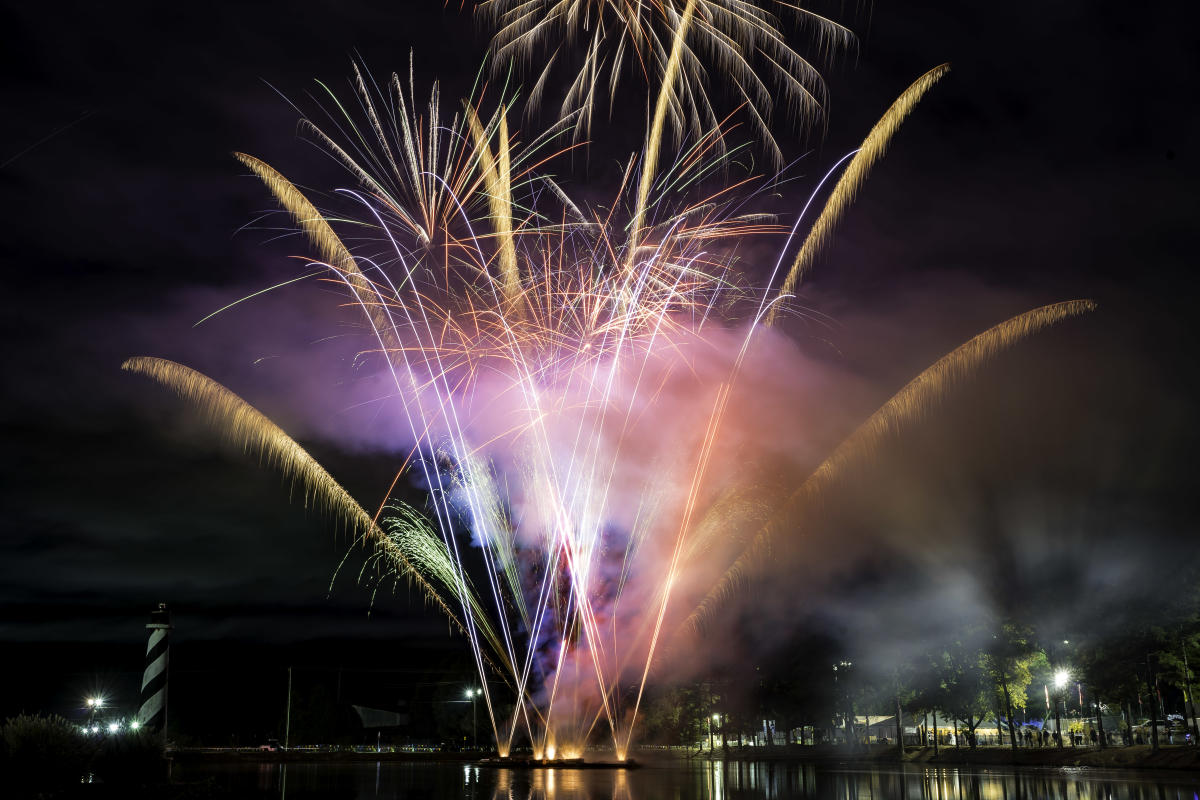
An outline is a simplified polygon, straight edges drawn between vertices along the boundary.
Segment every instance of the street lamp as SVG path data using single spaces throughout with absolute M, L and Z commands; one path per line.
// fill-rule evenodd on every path
M 89 710 L 89 726 L 93 723 L 97 712 L 104 707 L 105 699 L 101 696 L 94 696 L 86 699 L 86 703 Z
M 1059 712 L 1059 703 L 1061 692 L 1068 684 L 1070 680 L 1070 673 L 1065 669 L 1059 669 L 1055 673 L 1053 678 L 1056 689 L 1056 693 L 1054 701 L 1054 710 L 1056 726 L 1057 745 L 1060 750 L 1063 746 L 1063 738 L 1061 732 L 1061 720 Z
M 850 686 L 847 685 L 842 697 L 838 698 L 846 703 L 845 712 L 845 732 L 846 744 L 848 748 L 854 749 L 854 729 L 853 700 L 850 693 Z M 835 688 L 839 682 L 839 667 L 848 680 L 847 671 L 854 665 L 848 660 L 842 660 L 833 666 Z M 936 716 L 935 711 L 934 722 L 934 745 L 936 754 L 938 746 Z
M 473 736 L 473 747 L 477 747 L 477 726 L 476 703 L 476 697 L 481 693 L 481 689 L 468 688 L 466 692 L 466 697 L 471 700 L 472 708 Z

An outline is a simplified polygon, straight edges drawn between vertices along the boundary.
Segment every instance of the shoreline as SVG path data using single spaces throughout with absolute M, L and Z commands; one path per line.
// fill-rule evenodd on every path
M 956 750 L 943 748 L 939 756 L 934 756 L 931 748 L 905 754 L 905 763 L 921 763 L 955 765 L 1046 767 L 1082 767 L 1102 769 L 1166 770 L 1200 771 L 1200 747 L 1181 745 L 1160 747 L 1156 752 L 1148 745 L 1134 745 L 1127 747 L 1089 748 L 1018 748 L 1015 754 L 1011 749 L 998 747 L 980 748 L 972 752 L 968 749 Z
M 812 764 L 832 767 L 858 765 L 886 766 L 1025 767 L 1200 771 L 1200 747 L 1182 745 L 1161 747 L 1153 753 L 1149 745 L 1103 748 L 1018 748 L 1016 752 L 1006 747 L 953 748 L 944 746 L 936 755 L 932 747 L 906 748 L 902 761 L 893 746 L 876 746 L 866 751 L 848 752 L 841 747 L 786 746 L 746 748 L 689 755 L 679 751 L 640 750 L 637 754 L 638 765 L 649 766 L 662 762 L 709 761 Z M 190 748 L 171 751 L 167 757 L 178 762 L 273 763 L 451 763 L 520 769 L 535 768 L 518 760 L 509 765 L 486 761 L 495 754 L 479 752 L 416 752 L 412 751 L 378 752 L 293 750 L 276 752 L 224 749 Z M 592 768 L 601 764 L 615 768 L 611 760 L 598 752 L 592 764 L 554 766 L 561 769 Z
M 1015 752 L 1009 747 L 991 746 L 972 748 L 941 747 L 936 754 L 933 747 L 907 747 L 901 760 L 894 746 L 874 746 L 870 750 L 853 753 L 841 748 L 800 746 L 769 748 L 753 748 L 751 752 L 739 752 L 732 748 L 727 756 L 717 752 L 717 760 L 737 761 L 788 762 L 823 764 L 920 765 L 976 767 L 1080 767 L 1101 769 L 1162 770 L 1200 771 L 1200 747 L 1184 745 L 1163 746 L 1154 752 L 1148 744 L 1099 748 L 1070 747 L 1018 748 Z

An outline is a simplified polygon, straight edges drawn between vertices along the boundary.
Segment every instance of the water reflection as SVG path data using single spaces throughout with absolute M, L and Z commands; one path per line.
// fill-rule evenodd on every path
M 217 795 L 282 800 L 306 800 L 317 797 L 350 800 L 406 800 L 410 798 L 458 798 L 466 800 L 772 800 L 1044 800 L 1200 800 L 1200 776 L 1189 773 L 1145 773 L 1080 769 L 963 769 L 914 766 L 896 767 L 822 766 L 765 762 L 653 762 L 638 770 L 520 769 L 493 769 L 472 765 L 392 763 L 320 763 L 213 765 L 186 765 L 181 778 L 208 783 Z
M 570 800 L 576 798 L 604 798 L 608 800 L 633 800 L 629 778 L 629 770 L 621 769 L 606 772 L 607 781 L 597 781 L 595 786 L 588 782 L 590 771 L 549 769 L 528 771 L 518 771 L 503 769 L 496 771 L 496 783 L 491 794 L 492 800 Z

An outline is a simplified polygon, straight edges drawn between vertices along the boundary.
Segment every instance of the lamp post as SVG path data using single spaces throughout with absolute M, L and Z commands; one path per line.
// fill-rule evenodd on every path
M 1056 726 L 1057 747 L 1062 750 L 1063 744 L 1063 739 L 1061 729 L 1061 719 L 1059 713 L 1059 702 L 1062 690 L 1066 687 L 1071 677 L 1066 669 L 1059 669 L 1054 676 L 1054 684 L 1056 688 L 1056 694 L 1054 700 L 1054 710 Z
M 103 708 L 105 700 L 102 696 L 88 697 L 86 701 L 89 711 L 89 720 L 88 724 L 89 728 L 93 726 L 97 712 Z
M 719 719 L 719 714 L 715 713 L 711 715 L 709 723 L 710 755 L 714 752 L 715 748 L 714 741 L 714 729 L 716 724 Z
M 481 693 L 481 689 L 468 688 L 466 693 L 472 704 L 472 713 L 473 747 L 477 748 L 477 726 L 476 703 L 476 697 Z
M 844 695 L 841 699 L 845 701 L 845 734 L 847 747 L 851 750 L 855 749 L 853 726 L 854 722 L 853 711 L 853 702 L 850 692 L 850 687 L 848 683 L 844 686 Z M 847 671 L 853 666 L 850 660 L 843 660 L 833 665 L 835 687 L 839 687 L 839 669 L 848 678 Z M 935 753 L 937 747 L 936 724 L 936 711 L 934 723 L 935 732 L 934 739 L 935 745 Z

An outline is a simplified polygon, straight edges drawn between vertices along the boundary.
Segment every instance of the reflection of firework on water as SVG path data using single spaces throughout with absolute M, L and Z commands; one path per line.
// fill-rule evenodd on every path
M 581 751 L 596 730 L 606 731 L 619 758 L 628 752 L 646 680 L 662 640 L 697 602 L 689 620 L 699 626 L 762 558 L 783 515 L 806 502 L 889 433 L 919 417 L 945 390 L 996 351 L 1045 326 L 1090 307 L 1085 301 L 1038 308 L 980 335 L 929 368 L 877 412 L 768 518 L 760 488 L 730 484 L 717 465 L 736 422 L 739 378 L 760 353 L 759 340 L 905 115 L 946 69 L 933 70 L 908 89 L 857 151 L 786 273 L 780 260 L 762 288 L 736 269 L 736 245 L 749 236 L 787 233 L 768 216 L 741 213 L 756 184 L 749 179 L 704 191 L 726 165 L 720 127 L 691 141 L 660 171 L 656 166 L 666 118 L 681 117 L 671 90 L 700 92 L 677 34 L 670 54 L 649 30 L 678 9 L 655 2 L 642 30 L 623 17 L 630 40 L 664 66 L 665 80 L 637 175 L 631 162 L 609 207 L 575 203 L 549 174 L 556 136 L 575 116 L 526 144 L 509 128 L 507 104 L 489 115 L 477 97 L 447 121 L 440 114 L 436 87 L 424 114 L 417 113 L 412 82 L 393 78 L 384 91 L 355 71 L 362 124 L 346 111 L 324 128 L 305 122 L 308 129 L 357 180 L 338 215 L 321 212 L 291 181 L 257 158 L 238 154 L 311 240 L 329 277 L 364 313 L 371 343 L 363 351 L 389 379 L 411 452 L 401 470 L 429 489 L 428 513 L 387 500 L 372 517 L 286 434 L 223 387 L 177 363 L 141 358 L 124 365 L 171 386 L 236 443 L 259 452 L 376 550 L 367 565 L 414 581 L 428 600 L 448 615 L 470 644 L 500 754 L 525 741 L 538 756 Z M 727 4 L 689 0 L 678 13 L 711 38 L 739 18 L 719 13 Z M 758 532 L 741 540 L 727 534 L 736 520 Z M 610 7 L 568 2 L 580 14 Z M 355 232 L 355 253 L 345 244 L 341 229 Z M 790 253 L 798 221 L 782 250 Z M 535 18 L 543 5 L 525 3 Z

